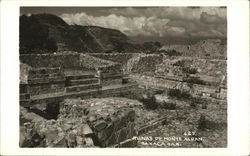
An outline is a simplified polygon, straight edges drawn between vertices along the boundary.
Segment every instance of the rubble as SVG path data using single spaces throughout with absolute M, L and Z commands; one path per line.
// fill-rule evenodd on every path
M 131 138 L 137 134 L 135 127 L 135 121 L 136 115 L 134 110 L 130 108 L 131 104 L 133 106 L 137 105 L 140 106 L 140 103 L 136 103 L 132 100 L 127 99 L 123 98 L 105 98 L 101 99 L 89 99 L 85 100 L 75 99 L 67 99 L 61 103 L 60 112 L 57 120 L 48 120 L 37 122 L 31 122 L 27 125 L 30 125 L 32 133 L 30 132 L 29 134 L 31 138 L 25 140 L 30 140 L 30 142 L 34 142 L 33 136 L 37 136 L 41 139 L 37 140 L 35 145 L 29 145 L 32 146 L 57 147 L 92 147 L 96 146 L 101 147 L 106 147 L 114 145 Z M 131 142 L 128 146 L 132 147 L 136 146 L 136 142 Z M 24 129 L 27 131 L 27 128 Z

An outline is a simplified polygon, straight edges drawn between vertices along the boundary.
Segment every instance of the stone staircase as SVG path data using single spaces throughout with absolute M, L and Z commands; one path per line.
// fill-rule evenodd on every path
M 101 87 L 100 82 L 99 84 L 99 79 L 96 77 L 94 73 L 79 73 L 81 74 L 73 75 L 67 75 L 66 78 L 66 92 L 78 92 L 90 90 L 96 89 L 100 89 Z

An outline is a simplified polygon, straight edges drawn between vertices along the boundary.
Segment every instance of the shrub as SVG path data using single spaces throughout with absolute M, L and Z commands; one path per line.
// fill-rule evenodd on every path
M 184 67 L 185 63 L 185 61 L 183 60 L 179 60 L 173 64 L 173 66 L 177 66 Z
M 154 109 L 158 108 L 158 105 L 155 100 L 154 96 L 147 96 L 145 97 L 140 100 L 144 105 L 146 109 L 150 109 L 154 110 Z
M 198 121 L 198 129 L 203 130 L 207 129 L 208 127 L 208 121 L 204 115 L 201 115 Z
M 168 109 L 171 110 L 176 109 L 176 104 L 174 103 L 168 103 L 164 102 L 161 107 L 164 109 Z
M 167 92 L 169 96 L 175 97 L 181 99 L 187 99 L 191 98 L 191 96 L 188 92 L 182 91 L 181 91 L 178 89 L 169 89 L 171 90 L 167 90 L 169 91 Z
M 205 85 L 206 84 L 205 81 L 202 80 L 197 77 L 190 77 L 186 79 L 185 82 L 196 84 L 200 84 Z
M 162 53 L 168 56 L 181 56 L 181 53 L 176 51 L 177 50 L 160 50 L 157 52 Z
M 209 120 L 208 117 L 207 117 L 204 115 L 202 113 L 198 121 L 198 127 L 196 127 L 200 130 L 213 129 L 211 130 L 220 129 L 224 126 L 225 126 L 225 123 L 221 123 Z
M 182 67 L 182 71 L 185 73 L 190 74 L 196 74 L 197 73 L 197 69 L 195 68 L 184 67 L 183 69 Z
M 196 108 L 197 104 L 196 103 L 192 101 L 190 104 L 191 109 L 192 108 Z
M 155 94 L 163 94 L 164 92 L 164 90 L 157 90 L 156 89 Z

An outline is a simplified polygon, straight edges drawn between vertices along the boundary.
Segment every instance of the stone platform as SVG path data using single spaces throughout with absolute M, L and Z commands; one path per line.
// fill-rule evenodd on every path
M 20 105 L 24 107 L 27 107 L 39 104 L 40 105 L 45 105 L 62 101 L 67 98 L 82 98 L 84 99 L 92 97 L 103 97 L 114 96 L 118 96 L 123 93 L 128 91 L 134 87 L 135 87 L 138 85 L 134 83 L 127 83 L 129 84 L 117 85 L 112 85 L 100 88 L 101 89 L 94 89 L 85 91 L 75 92 L 64 92 L 66 91 L 53 93 L 36 95 L 30 97 L 30 99 L 24 101 L 20 101 Z

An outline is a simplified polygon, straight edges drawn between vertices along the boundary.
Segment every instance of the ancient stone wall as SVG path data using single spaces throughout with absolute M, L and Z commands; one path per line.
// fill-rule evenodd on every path
M 134 74 L 129 76 L 130 78 L 138 83 L 147 87 L 150 87 L 164 89 L 176 89 L 185 91 L 196 96 L 207 98 L 215 98 L 223 100 L 226 100 L 227 98 L 226 94 L 227 90 L 221 86 L 214 86 L 195 84 L 179 81 L 166 79 L 151 77 L 153 76 L 148 76 L 136 74 Z
M 174 50 L 180 53 L 181 53 L 182 56 L 192 56 L 193 58 L 197 58 L 216 59 L 221 59 L 226 60 L 227 58 L 227 44 L 223 41 L 219 39 L 206 39 L 208 40 L 203 40 L 198 42 L 194 44 L 188 45 L 170 45 L 164 46 L 160 49 L 168 51 L 169 50 Z
M 215 59 L 211 60 L 194 58 L 186 57 L 164 57 L 163 61 L 161 64 L 157 65 L 156 70 L 154 74 L 157 78 L 158 77 L 165 79 L 187 82 L 196 84 L 200 84 L 214 86 L 222 86 L 226 87 L 227 83 L 227 64 L 226 60 L 217 60 Z
M 162 62 L 163 57 L 159 54 L 143 54 L 145 55 L 140 55 L 132 58 L 128 60 L 127 66 L 125 71 L 128 73 L 143 73 L 154 72 L 156 70 L 156 66 Z
M 156 72 L 159 72 L 158 71 L 163 73 L 168 71 L 172 69 L 172 68 L 181 67 L 187 68 L 187 67 L 196 69 L 198 74 L 212 76 L 217 76 L 226 75 L 227 66 L 227 62 L 226 60 L 212 59 L 203 59 L 187 57 L 164 57 L 164 58 L 161 64 L 158 65 L 157 68 Z M 184 72 L 180 70 L 179 72 Z
M 80 66 L 84 68 L 91 69 L 103 68 L 111 66 L 114 66 L 118 64 L 119 63 L 115 63 L 111 61 L 106 60 L 91 56 L 87 54 L 80 54 Z
M 38 67 L 55 67 L 70 68 L 74 68 L 79 67 L 80 63 L 79 56 L 79 54 L 71 52 L 70 53 L 66 52 L 65 53 L 47 54 L 24 54 L 20 55 L 20 60 L 21 62 L 29 65 L 29 66 L 37 68 Z
M 90 53 L 89 55 L 100 58 L 106 60 L 108 60 L 119 63 L 123 66 L 127 66 L 126 65 L 129 59 L 138 55 L 140 55 L 140 53 Z
M 91 56 L 87 54 L 80 54 L 80 59 L 81 65 L 83 68 L 90 69 L 95 69 L 98 73 L 98 75 L 101 80 L 101 85 L 104 86 L 115 84 L 121 84 L 122 82 L 122 76 L 123 76 L 122 72 L 122 68 L 120 63 L 113 62 L 108 60 L 106 60 Z
M 65 87 L 65 78 L 64 74 L 61 69 L 62 68 L 56 67 L 58 68 L 48 68 L 42 67 L 44 68 L 32 68 L 26 73 L 27 75 L 27 88 L 29 89 L 28 93 L 31 95 L 45 94 L 56 92 L 64 91 Z
M 20 68 L 21 72 L 20 79 L 21 83 L 25 83 L 28 84 L 29 92 L 32 95 L 44 94 L 56 92 L 60 92 L 64 91 L 65 87 L 65 80 L 64 71 L 66 67 L 68 71 L 69 70 L 95 70 L 101 81 L 102 85 L 117 84 L 122 84 L 122 78 L 123 74 L 122 73 L 121 64 L 106 60 L 98 58 L 85 54 L 81 54 L 70 52 L 72 53 L 48 54 L 21 55 L 20 58 L 22 62 L 26 62 L 28 64 L 21 63 Z

